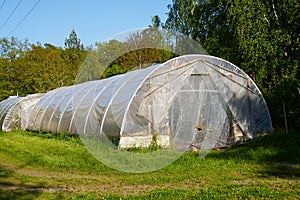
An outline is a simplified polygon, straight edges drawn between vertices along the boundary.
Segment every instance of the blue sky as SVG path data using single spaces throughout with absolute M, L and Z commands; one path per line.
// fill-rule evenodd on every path
M 133 29 L 146 27 L 151 24 L 151 20 L 152 16 L 159 15 L 164 22 L 168 11 L 167 6 L 172 0 L 81 0 L 41 0 L 37 5 L 15 31 L 13 31 L 18 24 L 38 1 L 38 0 L 8 0 L 0 0 L 0 6 L 4 4 L 0 11 L 0 37 L 14 36 L 21 40 L 27 37 L 31 43 L 41 42 L 42 44 L 49 43 L 58 46 L 64 46 L 64 41 L 74 27 L 82 43 L 86 46 L 92 45 L 96 42 L 102 42 L 119 33 Z M 20 1 L 19 7 L 15 7 Z M 15 12 L 11 14 L 15 8 Z

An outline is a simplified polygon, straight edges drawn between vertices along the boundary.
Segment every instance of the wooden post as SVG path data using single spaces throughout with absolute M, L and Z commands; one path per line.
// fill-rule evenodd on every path
M 152 102 L 151 100 L 152 96 L 150 95 L 149 94 L 148 99 L 149 100 L 148 103 L 149 103 L 148 106 L 148 134 L 151 135 L 152 133 L 152 124 L 150 123 L 154 123 L 151 121 L 153 120 L 152 117 L 152 104 L 151 106 Z M 150 80 L 149 78 L 148 90 L 149 92 L 151 88 L 151 86 Z
M 282 102 L 283 106 L 283 113 L 284 111 L 283 115 L 284 113 L 285 127 L 285 133 L 288 134 L 288 126 L 286 112 L 285 104 L 286 103 Z
M 165 134 L 169 136 L 169 113 L 167 109 L 165 109 L 169 107 L 168 106 L 166 103 L 168 100 L 167 96 L 168 92 L 168 88 L 167 90 L 166 86 L 169 82 L 167 74 L 166 77 L 167 81 L 166 79 L 165 89 L 165 93 L 163 95 L 164 99 L 164 103 L 165 103 L 163 106 L 165 113 Z

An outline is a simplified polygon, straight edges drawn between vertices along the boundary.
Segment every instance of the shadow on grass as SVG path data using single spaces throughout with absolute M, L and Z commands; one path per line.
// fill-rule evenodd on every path
M 43 192 L 44 191 L 40 188 L 35 187 L 31 186 L 22 186 L 22 184 L 18 184 L 9 182 L 3 181 L 0 180 L 0 199 L 37 199 Z
M 262 165 L 264 169 L 260 172 L 262 175 L 267 177 L 272 176 L 283 178 L 300 178 L 300 150 L 299 146 L 300 142 L 300 133 L 295 131 L 288 134 L 281 132 L 275 132 L 269 135 L 262 136 L 258 137 L 255 141 L 247 142 L 247 143 L 229 148 L 221 152 L 213 152 L 208 155 L 207 154 L 207 158 L 222 159 L 229 159 L 234 160 L 238 162 L 244 161 L 256 163 Z
M 9 190 L 5 189 L 5 190 L 0 189 L 0 199 L 37 199 L 40 195 L 42 193 L 41 191 L 21 190 Z
M 22 179 L 20 180 L 15 178 L 15 172 L 2 166 L 0 166 L 0 199 L 38 199 L 39 196 L 44 192 L 50 189 L 46 187 L 45 187 L 44 183 L 40 182 L 36 184 L 32 185 L 32 183 L 28 182 L 27 181 Z
M 32 186 L 29 182 L 12 180 L 11 179 L 7 180 L 3 179 L 0 176 L 0 200 L 17 199 L 48 199 L 48 197 L 54 197 L 51 199 L 64 199 L 62 194 L 67 191 L 65 188 L 46 187 L 43 183 L 39 183 Z M 14 177 L 9 177 L 12 178 Z
M 275 163 L 272 165 L 267 165 L 267 169 L 266 167 L 262 174 L 262 177 L 276 177 L 288 179 L 299 179 L 300 177 L 300 166 L 299 164 L 281 163 Z

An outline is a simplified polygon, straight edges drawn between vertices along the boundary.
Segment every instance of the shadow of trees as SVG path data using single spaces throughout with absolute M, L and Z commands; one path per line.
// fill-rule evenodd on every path
M 28 182 L 24 181 L 18 181 L 14 179 L 16 175 L 13 170 L 0 166 L 0 199 L 38 199 L 38 198 L 44 191 L 44 190 L 48 188 L 42 183 L 37 184 L 33 185 Z
M 236 145 L 229 148 L 224 151 L 217 153 L 208 154 L 206 158 L 229 159 L 234 160 L 237 162 L 242 162 L 244 161 L 249 162 L 256 163 L 262 166 L 258 171 L 261 177 L 277 177 L 291 179 L 300 178 L 300 150 L 299 146 L 300 140 L 300 135 L 297 131 L 292 131 L 287 134 L 280 131 L 276 131 L 271 134 L 263 136 L 259 136 L 255 141 L 248 141 L 240 145 Z

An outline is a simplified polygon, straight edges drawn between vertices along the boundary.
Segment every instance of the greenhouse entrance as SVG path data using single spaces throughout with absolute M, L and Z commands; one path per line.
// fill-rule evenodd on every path
M 139 110 L 134 112 L 139 114 L 130 118 L 133 119 L 139 118 L 135 124 L 143 124 L 143 128 L 137 132 L 133 133 L 124 132 L 119 144 L 120 148 L 141 147 L 148 147 L 153 139 L 153 135 L 157 135 L 157 139 L 158 145 L 163 146 L 175 145 L 178 149 L 189 149 L 193 147 L 200 149 L 209 149 L 227 145 L 239 140 L 245 136 L 237 124 L 235 128 L 234 118 L 228 106 L 217 88 L 216 84 L 206 69 L 197 63 L 188 73 L 184 72 L 186 76 L 184 80 L 178 80 L 179 75 L 182 77 L 182 72 L 178 72 L 178 67 L 172 71 L 168 71 L 167 75 L 163 74 L 160 78 L 160 82 L 152 81 L 151 75 L 145 82 L 144 87 L 150 93 L 146 95 L 140 95 L 137 93 L 138 96 L 144 96 L 144 101 L 133 103 L 133 105 L 138 105 Z M 176 80 L 177 84 L 173 85 L 173 80 Z M 141 119 L 145 119 L 144 123 L 141 123 Z M 180 84 L 180 88 L 176 87 Z

